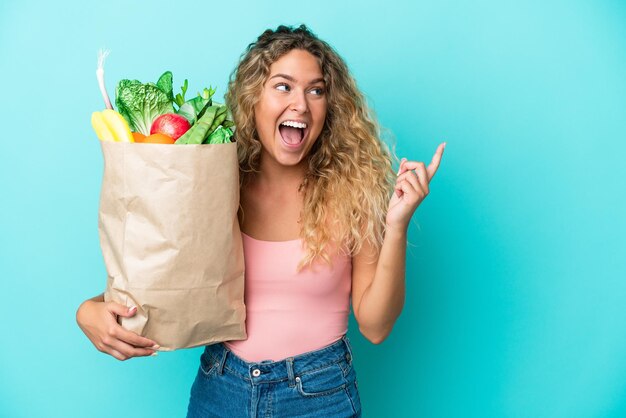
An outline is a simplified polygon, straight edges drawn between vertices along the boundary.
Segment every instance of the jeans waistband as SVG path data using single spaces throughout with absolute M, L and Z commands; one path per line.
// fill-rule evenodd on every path
M 255 385 L 257 384 L 289 380 L 289 386 L 295 386 L 295 378 L 299 375 L 316 370 L 344 361 L 351 365 L 352 359 L 352 349 L 348 338 L 345 334 L 341 339 L 323 348 L 291 357 L 278 361 L 267 360 L 259 362 L 248 362 L 236 355 L 222 343 L 213 344 L 206 347 L 203 354 L 210 363 L 216 365 L 216 373 L 222 374 L 226 369 Z

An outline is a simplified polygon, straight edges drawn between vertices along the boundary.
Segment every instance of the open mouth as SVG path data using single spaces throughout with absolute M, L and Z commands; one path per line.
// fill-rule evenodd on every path
M 296 146 L 300 145 L 303 141 L 308 131 L 307 125 L 303 123 L 296 123 L 288 121 L 280 124 L 279 127 L 279 131 L 282 138 L 285 143 L 290 146 Z

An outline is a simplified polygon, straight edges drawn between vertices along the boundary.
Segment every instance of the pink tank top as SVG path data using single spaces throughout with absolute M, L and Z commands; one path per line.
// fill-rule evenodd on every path
M 332 255 L 333 267 L 321 260 L 297 273 L 296 268 L 304 253 L 302 239 L 276 242 L 258 240 L 242 233 L 245 263 L 245 294 L 247 339 L 223 343 L 238 356 L 249 362 L 259 362 L 265 360 L 277 361 L 324 347 L 338 340 L 346 333 L 348 323 L 352 264 L 350 256 L 337 251 Z

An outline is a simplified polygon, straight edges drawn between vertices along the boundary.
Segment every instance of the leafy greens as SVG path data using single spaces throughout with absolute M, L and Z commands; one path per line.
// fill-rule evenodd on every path
M 173 84 L 172 73 L 167 70 L 159 79 L 156 84 L 152 83 L 146 83 L 144 84 L 137 80 L 130 80 L 126 79 L 122 80 L 117 84 L 116 91 L 116 105 L 120 114 L 126 119 L 132 131 L 139 132 L 145 135 L 150 135 L 150 128 L 154 119 L 163 114 L 174 112 L 173 101 Z
M 125 118 L 133 132 L 140 132 L 148 137 L 153 122 L 158 116 L 168 113 L 176 113 L 184 117 L 189 121 L 193 128 L 200 119 L 208 119 L 203 117 L 209 108 L 215 111 L 220 108 L 219 116 L 216 121 L 210 120 L 216 124 L 205 128 L 211 128 L 202 135 L 196 134 L 197 138 L 193 139 L 199 143 L 212 143 L 229 142 L 233 134 L 234 124 L 232 116 L 225 106 L 214 102 L 212 98 L 216 90 L 212 87 L 206 88 L 195 97 L 185 100 L 185 95 L 188 88 L 188 80 L 185 80 L 181 89 L 182 93 L 173 94 L 173 75 L 169 70 L 161 75 L 156 83 L 142 83 L 137 80 L 122 79 L 116 86 L 116 105 L 120 114 Z M 188 135 L 177 143 L 185 143 L 190 135 Z M 176 111 L 174 104 L 178 107 Z

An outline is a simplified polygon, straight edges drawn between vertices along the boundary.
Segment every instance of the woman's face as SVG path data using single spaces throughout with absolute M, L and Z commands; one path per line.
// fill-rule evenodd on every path
M 326 115 L 327 103 L 323 74 L 316 58 L 310 52 L 295 48 L 270 65 L 270 73 L 264 85 L 259 99 L 254 108 L 256 129 L 263 147 L 263 158 L 270 158 L 281 165 L 292 166 L 301 162 L 316 141 L 323 128 Z M 293 126 L 285 126 L 286 123 Z

